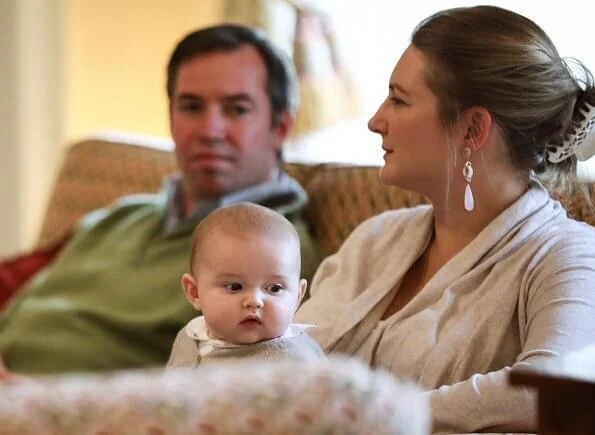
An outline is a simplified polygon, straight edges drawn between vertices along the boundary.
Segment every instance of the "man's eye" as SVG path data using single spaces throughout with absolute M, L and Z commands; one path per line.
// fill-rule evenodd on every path
M 243 285 L 241 283 L 233 282 L 235 283 L 231 283 L 225 284 L 225 288 L 231 291 L 238 291 L 243 289 Z
M 280 293 L 283 289 L 283 286 L 279 284 L 274 284 L 269 287 L 269 292 L 272 294 L 276 294 Z
M 197 112 L 201 110 L 201 106 L 199 103 L 191 102 L 189 103 L 184 103 L 179 105 L 178 108 L 180 111 L 188 113 L 193 113 Z
M 229 116 L 234 117 L 240 117 L 245 115 L 249 112 L 249 108 L 245 106 L 241 105 L 234 105 L 230 106 L 226 106 L 225 111 Z

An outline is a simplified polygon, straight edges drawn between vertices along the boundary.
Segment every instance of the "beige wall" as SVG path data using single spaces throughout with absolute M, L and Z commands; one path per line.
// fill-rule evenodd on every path
M 0 5 L 0 26 L 2 33 L 0 48 L 0 77 L 3 97 L 0 101 L 1 122 L 0 133 L 0 200 L 3 206 L 3 212 L 0 216 L 0 256 L 13 253 L 30 243 L 36 232 L 45 204 L 48 188 L 52 181 L 62 129 L 61 93 L 62 61 L 61 22 L 62 0 L 50 2 L 43 0 L 1 0 Z
M 216 22 L 221 9 L 220 0 L 0 0 L 0 26 L 3 35 L 0 39 L 0 90 L 3 97 L 0 101 L 0 200 L 3 210 L 0 216 L 0 257 L 15 253 L 34 245 L 56 168 L 66 145 L 79 138 L 101 130 L 126 130 L 167 137 L 167 106 L 164 92 L 165 62 L 175 42 L 191 29 Z
M 167 113 L 167 102 L 164 91 L 165 67 L 172 47 L 189 30 L 214 22 L 218 16 L 219 2 L 214 0 L 69 0 L 66 14 L 68 34 L 66 40 L 68 85 L 65 93 L 66 132 L 67 142 L 98 130 L 127 130 L 161 136 L 168 136 Z
M 11 248 L 19 245 L 19 235 L 21 228 L 18 217 L 20 213 L 11 211 L 20 208 L 19 196 L 16 187 L 19 174 L 17 165 L 19 161 L 17 142 L 17 115 L 16 110 L 17 92 L 15 84 L 17 83 L 17 71 L 15 67 L 17 60 L 17 50 L 11 38 L 0 37 L 0 56 L 3 60 L 0 64 L 0 94 L 3 98 L 0 102 L 0 201 L 3 211 L 0 215 L 0 254 L 9 252 Z M 12 35 L 16 34 L 16 26 L 14 20 L 16 13 L 16 3 L 12 1 L 0 1 L 0 27 L 4 34 Z

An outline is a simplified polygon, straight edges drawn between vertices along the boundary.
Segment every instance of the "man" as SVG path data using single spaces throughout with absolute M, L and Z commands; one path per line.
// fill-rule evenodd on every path
M 300 234 L 303 252 L 304 276 L 310 277 L 317 264 L 315 249 L 299 216 L 308 198 L 302 188 L 279 168 L 281 148 L 292 127 L 296 105 L 296 82 L 292 68 L 267 40 L 251 29 L 234 25 L 221 25 L 193 32 L 184 38 L 174 50 L 167 68 L 170 128 L 181 173 L 167 180 L 159 195 L 139 195 L 123 198 L 111 207 L 93 212 L 81 220 L 72 237 L 53 262 L 27 284 L 0 315 L 0 354 L 9 371 L 34 374 L 88 370 L 92 371 L 144 367 L 165 364 L 177 331 L 196 314 L 186 303 L 179 281 L 181 274 L 186 271 L 192 231 L 198 222 L 218 206 L 243 201 L 255 202 L 279 211 L 292 221 Z

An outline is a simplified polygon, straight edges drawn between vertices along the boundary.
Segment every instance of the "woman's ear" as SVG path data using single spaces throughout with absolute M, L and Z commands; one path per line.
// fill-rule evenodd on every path
M 186 297 L 189 302 L 196 310 L 201 311 L 198 292 L 197 288 L 196 279 L 189 273 L 185 273 L 182 277 L 181 283 Z
M 473 106 L 466 111 L 462 118 L 463 126 L 463 143 L 465 147 L 470 147 L 473 152 L 477 152 L 486 144 L 492 128 L 492 115 L 485 107 L 479 106 Z

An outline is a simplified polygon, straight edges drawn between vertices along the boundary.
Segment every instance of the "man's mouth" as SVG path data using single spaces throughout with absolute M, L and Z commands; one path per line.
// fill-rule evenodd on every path
M 189 161 L 189 165 L 192 166 L 204 169 L 229 169 L 233 168 L 234 160 L 229 156 L 219 154 L 211 153 L 205 153 L 193 156 Z

